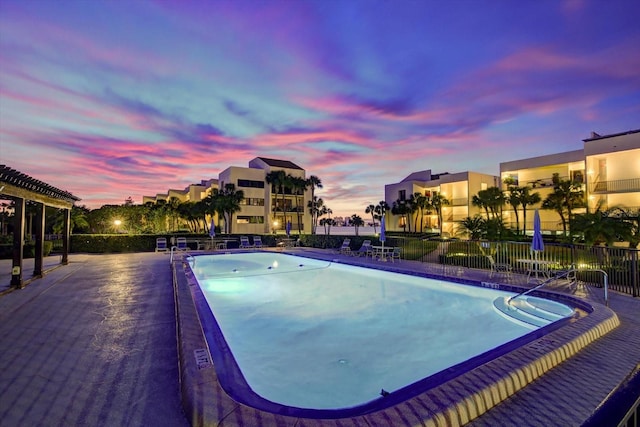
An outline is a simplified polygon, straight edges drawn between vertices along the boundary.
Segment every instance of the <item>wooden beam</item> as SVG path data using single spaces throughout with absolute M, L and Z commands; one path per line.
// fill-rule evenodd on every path
M 71 209 L 74 203 L 73 201 L 64 200 L 18 187 L 15 186 L 6 182 L 0 182 L 0 186 L 2 189 L 0 192 L 0 196 L 7 196 L 12 199 L 19 198 L 38 202 L 45 205 L 61 209 Z

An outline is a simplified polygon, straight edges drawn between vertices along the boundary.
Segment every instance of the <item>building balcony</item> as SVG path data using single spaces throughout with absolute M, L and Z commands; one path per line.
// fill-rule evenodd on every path
M 633 178 L 631 179 L 604 181 L 589 183 L 589 193 L 594 194 L 617 193 L 640 192 L 640 178 Z
M 450 205 L 448 206 L 468 206 L 469 204 L 469 199 L 467 198 L 455 198 L 450 200 Z

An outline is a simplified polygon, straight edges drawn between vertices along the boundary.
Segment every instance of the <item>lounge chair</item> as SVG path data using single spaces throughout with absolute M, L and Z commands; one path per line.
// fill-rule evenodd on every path
M 168 251 L 167 240 L 166 238 L 162 237 L 163 238 L 158 238 L 156 239 L 156 243 L 155 252 L 164 252 Z
M 239 248 L 251 248 L 254 246 L 249 243 L 249 240 L 247 236 L 241 236 L 240 239 L 240 243 Z
M 261 236 L 254 236 L 253 239 L 253 247 L 258 248 L 262 248 L 263 246 L 261 239 Z
M 187 240 L 186 237 L 178 237 L 176 240 L 176 250 L 181 251 L 187 251 L 189 248 L 187 244 Z
M 338 252 L 341 254 L 350 255 L 351 253 L 350 242 L 350 238 L 345 238 L 340 248 L 338 248 Z
M 352 253 L 357 256 L 362 256 L 366 257 L 371 255 L 372 257 L 372 251 L 371 240 L 364 240 L 360 248 Z

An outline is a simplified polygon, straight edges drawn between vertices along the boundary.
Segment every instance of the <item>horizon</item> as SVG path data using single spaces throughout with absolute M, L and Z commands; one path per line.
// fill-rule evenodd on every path
M 321 179 L 324 187 L 315 192 L 337 216 L 365 215 L 366 206 L 384 200 L 384 185 L 398 182 L 413 172 L 429 169 L 435 174 L 471 171 L 499 176 L 499 163 L 581 149 L 592 131 L 606 136 L 640 128 L 640 25 L 640 2 L 629 0 L 578 0 L 530 2 L 488 1 L 426 2 L 361 0 L 342 2 L 266 0 L 158 2 L 154 1 L 108 2 L 23 2 L 6 0 L 0 8 L 0 163 L 80 197 L 78 204 L 95 209 L 107 204 L 122 204 L 128 198 L 141 205 L 143 196 L 153 196 L 211 179 L 230 166 L 246 167 L 255 156 L 289 160 Z

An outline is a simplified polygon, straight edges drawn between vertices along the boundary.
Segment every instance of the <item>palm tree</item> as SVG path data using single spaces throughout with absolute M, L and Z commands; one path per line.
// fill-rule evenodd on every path
M 522 206 L 523 214 L 523 235 L 526 235 L 527 219 L 527 206 L 534 205 L 540 202 L 541 200 L 540 194 L 538 192 L 532 193 L 530 192 L 532 188 L 528 186 L 523 186 L 525 187 L 520 187 L 522 190 L 520 198 L 520 202 Z
M 487 220 L 480 215 L 476 215 L 473 217 L 467 217 L 459 222 L 460 226 L 464 229 L 469 236 L 470 240 L 479 240 L 482 236 L 484 232 L 486 223 Z
M 312 219 L 312 234 L 316 234 L 316 229 L 318 224 L 318 220 L 321 214 L 321 211 L 323 207 L 324 203 L 323 199 L 313 196 L 311 200 L 308 201 L 307 206 L 311 215 Z
M 383 200 L 379 201 L 378 205 L 375 206 L 374 211 L 375 212 L 374 219 L 374 228 L 375 226 L 375 219 L 381 220 L 385 215 L 386 213 L 390 208 L 388 204 Z M 375 233 L 375 228 L 374 231 Z
M 570 219 L 571 229 L 572 233 L 581 233 L 587 245 L 599 245 L 603 243 L 607 246 L 612 246 L 614 242 L 621 240 L 628 240 L 632 235 L 632 223 L 623 220 L 616 214 L 616 209 L 602 210 L 602 204 L 599 204 L 594 212 L 590 212 L 576 215 Z
M 439 226 L 440 232 L 440 236 L 442 236 L 443 228 L 443 224 L 442 207 L 450 204 L 449 200 L 440 193 L 436 193 L 431 196 L 430 200 L 430 204 L 435 210 L 438 216 Z
M 610 209 L 611 215 L 629 224 L 629 231 L 628 240 L 630 248 L 637 248 L 640 243 L 640 209 L 637 209 L 634 211 L 631 209 L 619 207 L 615 207 Z
M 554 173 L 552 177 L 553 187 L 553 192 L 549 194 L 542 204 L 543 209 L 555 210 L 559 215 L 561 219 L 563 227 L 563 234 L 567 236 L 567 222 L 571 220 L 573 216 L 573 209 L 584 206 L 584 192 L 582 189 L 582 185 L 571 180 L 565 180 L 560 178 L 558 173 Z
M 358 236 L 358 231 L 359 227 L 364 226 L 365 222 L 364 221 L 361 217 L 356 214 L 353 214 L 350 218 L 350 223 L 354 226 L 355 230 L 355 235 Z
M 488 205 L 483 197 L 480 196 L 480 191 L 478 194 L 473 196 L 472 199 L 472 205 L 478 207 L 482 209 L 484 209 L 486 218 L 489 218 L 489 212 Z
M 177 197 L 170 197 L 165 204 L 165 207 L 171 219 L 171 231 L 176 231 L 176 224 L 178 216 L 179 216 L 178 211 L 178 207 L 181 202 Z
M 323 188 L 322 182 L 320 178 L 314 175 L 311 175 L 307 180 L 307 188 L 311 187 L 311 198 L 313 201 L 315 194 L 315 189 L 318 188 Z
M 426 196 L 419 192 L 415 192 L 414 195 L 414 201 L 415 205 L 419 212 L 420 218 L 420 232 L 424 232 L 424 216 L 425 212 L 429 207 L 429 200 Z M 416 226 L 416 231 L 418 231 Z
M 200 214 L 197 210 L 195 202 L 183 202 L 178 206 L 177 211 L 181 218 L 185 220 L 189 226 L 191 232 L 197 232 L 199 227 Z
M 365 212 L 367 214 L 371 214 L 373 226 L 374 228 L 374 234 L 376 233 L 375 216 L 375 205 L 371 204 L 366 207 Z
M 519 217 L 518 208 L 522 203 L 521 198 L 522 200 L 523 187 L 518 187 L 515 180 L 509 177 L 504 180 L 504 182 L 507 186 L 506 202 L 513 208 L 516 220 L 516 234 L 520 234 L 519 231 Z
M 325 229 L 325 234 L 329 235 L 331 226 L 336 224 L 336 222 L 331 218 L 331 214 L 334 212 L 327 206 L 322 205 L 319 211 L 318 217 L 319 216 L 320 217 L 328 214 L 328 218 L 324 218 L 320 220 L 320 225 L 323 225 Z
M 266 176 L 266 182 L 271 185 L 271 192 L 276 194 L 275 198 L 275 202 L 272 207 L 273 215 L 273 220 L 277 219 L 276 213 L 278 209 L 278 204 L 277 202 L 279 194 L 282 194 L 282 205 L 283 219 L 285 215 L 284 198 L 286 175 L 283 170 L 278 170 L 269 172 Z M 286 222 L 283 220 L 283 224 Z
M 497 218 L 500 214 L 501 210 L 505 203 L 505 197 L 501 189 L 494 186 L 495 187 L 490 187 L 484 190 L 480 190 L 477 195 L 472 197 L 472 204 L 479 207 L 484 208 L 488 219 L 490 217 Z
M 405 219 L 402 223 L 403 228 L 403 232 L 406 232 L 407 221 L 406 219 L 407 211 L 407 207 L 403 200 L 399 199 L 392 203 L 391 211 L 392 215 L 399 215 L 405 218 Z
M 232 232 L 233 214 L 241 210 L 240 204 L 244 198 L 244 192 L 241 190 L 236 190 L 235 185 L 231 183 L 226 183 L 224 190 L 224 197 L 223 201 L 225 213 L 229 218 L 229 224 L 228 231 L 230 235 Z
M 70 232 L 72 233 L 78 229 L 84 230 L 89 229 L 90 226 L 87 220 L 87 216 L 90 211 L 85 205 L 77 206 L 73 205 L 71 209 L 70 214 Z M 63 214 L 61 215 L 57 215 L 53 228 L 54 233 L 59 234 L 63 232 L 64 228 L 64 216 L 65 218 L 64 209 L 58 212 Z
M 304 210 L 304 195 L 309 185 L 309 181 L 299 177 L 291 177 L 291 183 L 292 191 L 295 195 L 296 205 L 295 210 L 297 215 L 298 229 L 298 234 L 301 234 L 302 217 Z M 303 200 L 301 206 L 299 199 L 301 195 Z

